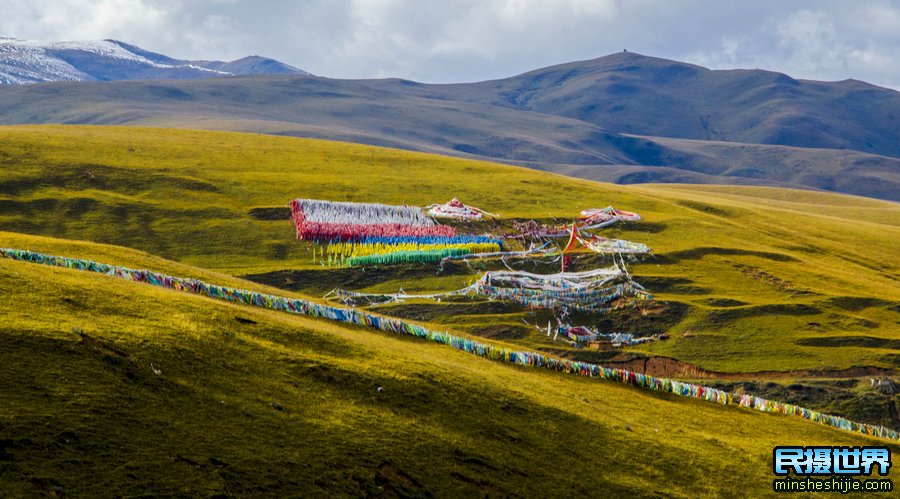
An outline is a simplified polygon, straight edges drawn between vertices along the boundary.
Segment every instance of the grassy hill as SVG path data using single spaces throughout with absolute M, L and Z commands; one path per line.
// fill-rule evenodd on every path
M 568 117 L 595 124 L 614 132 L 676 138 L 833 149 L 847 149 L 895 157 L 900 156 L 900 114 L 900 92 L 855 80 L 828 82 L 795 79 L 783 73 L 755 69 L 713 70 L 691 64 L 626 52 L 621 52 L 590 60 L 572 62 L 534 70 L 514 77 L 473 84 L 449 85 L 449 93 L 457 92 L 465 99 Z
M 1 260 L 0 386 L 15 387 L 0 410 L 0 490 L 23 496 L 60 487 L 74 495 L 134 493 L 272 493 L 292 487 L 350 494 L 411 494 L 423 489 L 494 495 L 603 491 L 623 495 L 661 489 L 676 495 L 747 494 L 769 490 L 771 447 L 787 443 L 860 445 L 861 438 L 807 422 L 656 394 L 594 380 L 580 380 L 491 363 L 436 345 L 189 296 L 99 276 Z M 641 213 L 646 220 L 605 231 L 604 235 L 645 242 L 655 254 L 629 268 L 664 304 L 663 313 L 643 316 L 628 308 L 594 320 L 607 330 L 668 331 L 672 339 L 608 354 L 571 350 L 547 339 L 530 325 L 547 317 L 495 304 L 408 303 L 376 309 L 382 313 L 426 321 L 437 327 L 566 356 L 611 363 L 668 359 L 676 377 L 707 376 L 709 383 L 756 380 L 759 388 L 788 397 L 810 397 L 804 386 L 826 391 L 833 411 L 886 424 L 859 378 L 874 368 L 890 373 L 898 364 L 900 207 L 894 203 L 815 192 L 755 187 L 600 184 L 507 166 L 341 143 L 247 134 L 115 127 L 31 126 L 0 129 L 0 245 L 143 268 L 272 292 L 242 275 L 314 298 L 336 286 L 383 291 L 457 289 L 478 272 L 459 265 L 439 274 L 430 264 L 360 269 L 326 268 L 312 262 L 311 244 L 295 241 L 289 220 L 259 215 L 259 208 L 283 208 L 294 197 L 426 205 L 454 197 L 509 218 L 570 219 L 582 208 L 612 205 Z M 582 269 L 605 263 L 595 259 L 575 262 Z
M 339 143 L 240 134 L 106 127 L 12 127 L 0 129 L 0 228 L 11 231 L 116 244 L 140 249 L 163 257 L 233 275 L 265 275 L 281 271 L 306 271 L 293 275 L 293 288 L 322 295 L 337 285 L 393 290 L 455 289 L 475 274 L 464 269 L 439 275 L 435 266 L 416 265 L 368 271 L 368 279 L 353 278 L 366 270 L 332 270 L 313 263 L 310 244 L 295 241 L 288 219 L 258 219 L 250 213 L 255 208 L 284 206 L 294 197 L 425 205 L 455 196 L 507 218 L 570 219 L 583 208 L 613 205 L 641 213 L 647 221 L 607 231 L 606 235 L 647 243 L 656 253 L 633 267 L 634 274 L 662 299 L 678 305 L 679 316 L 670 317 L 673 341 L 647 346 L 649 352 L 673 356 L 707 369 L 726 371 L 842 369 L 858 366 L 893 367 L 897 357 L 891 342 L 897 337 L 898 261 L 896 242 L 900 236 L 900 209 L 893 203 L 819 193 L 761 188 L 723 189 L 653 186 L 618 186 L 593 183 L 511 167 Z M 522 315 L 511 314 L 505 323 L 521 323 Z M 441 320 L 440 305 L 430 305 L 432 315 Z M 458 313 L 442 318 L 458 324 Z M 852 338 L 868 339 L 858 347 Z
M 567 493 L 640 496 L 663 492 L 674 496 L 757 495 L 769 489 L 772 446 L 800 441 L 808 445 L 862 445 L 876 441 L 799 420 L 648 392 L 604 381 L 581 379 L 498 364 L 434 344 L 211 300 L 99 275 L 0 260 L 3 325 L 0 329 L 0 383 L 6 387 L 0 417 L 0 494 L 29 496 L 38 493 L 79 496 L 108 495 L 322 494 L 399 496 L 421 494 L 499 496 Z M 2 233 L 3 243 L 47 252 L 86 255 L 137 268 L 149 267 L 261 289 L 258 284 L 242 282 L 124 248 Z
M 548 170 L 576 177 L 623 184 L 650 183 L 722 184 L 803 187 L 866 196 L 897 201 L 895 180 L 900 173 L 900 159 L 871 155 L 849 150 L 815 149 L 775 145 L 638 136 L 632 136 L 641 142 L 641 147 L 635 149 L 634 155 L 643 164 L 674 165 L 654 167 L 623 165 L 600 168 L 582 165 L 559 165 Z
M 691 65 L 626 52 L 591 60 L 551 67 L 496 81 L 449 85 L 430 85 L 402 80 L 339 80 L 306 76 L 260 76 L 190 81 L 71 82 L 0 88 L 0 124 L 50 123 L 186 127 L 278 134 L 354 142 L 508 163 L 623 184 L 655 182 L 769 185 L 834 191 L 898 201 L 900 182 L 900 153 L 897 148 L 900 93 L 859 82 L 817 82 L 793 80 L 786 75 L 764 71 L 713 71 Z

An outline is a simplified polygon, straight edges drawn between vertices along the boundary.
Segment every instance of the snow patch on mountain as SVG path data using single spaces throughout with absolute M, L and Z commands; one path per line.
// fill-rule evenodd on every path
M 84 81 L 121 79 L 202 78 L 221 76 L 231 76 L 235 73 L 203 66 L 193 61 L 179 61 L 113 40 L 83 41 L 43 42 L 0 36 L 0 84 L 25 84 L 56 81 Z M 282 64 L 285 74 L 309 74 L 298 69 Z M 158 59 L 153 60 L 141 54 L 147 54 Z
M 78 70 L 70 64 L 49 54 L 45 48 L 35 43 L 3 37 L 0 40 L 0 84 L 24 84 L 45 81 L 74 81 L 93 80 L 90 76 Z

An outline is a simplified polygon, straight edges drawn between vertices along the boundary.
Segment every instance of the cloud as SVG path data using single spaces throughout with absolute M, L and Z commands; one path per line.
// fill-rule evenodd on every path
M 73 0 L 48 1 L 44 0 L 1 0 L 0 5 L 0 31 L 23 38 L 38 39 L 51 41 L 92 39 L 118 37 L 153 37 L 157 30 L 165 26 L 170 15 L 178 6 L 178 2 L 151 2 L 140 0 L 97 0 L 93 1 Z
M 900 1 L 876 0 L 860 3 L 839 0 L 760 2 L 713 2 L 701 0 L 401 0 L 268 0 L 0 0 L 0 34 L 47 40 L 118 38 L 177 58 L 231 59 L 252 54 L 267 55 L 321 75 L 350 78 L 394 76 L 430 82 L 473 81 L 512 75 L 546 65 L 602 56 L 623 49 L 720 68 L 757 67 L 786 72 L 797 77 L 829 80 L 854 78 L 900 89 Z
M 770 13 L 768 17 L 759 21 L 754 29 L 734 34 L 723 35 L 711 48 L 698 49 L 687 54 L 685 58 L 713 68 L 756 67 L 783 72 L 799 78 L 826 80 L 859 79 L 900 90 L 900 9 L 887 2 L 873 2 L 859 9 L 847 9 L 844 2 L 819 2 L 816 8 L 785 9 Z

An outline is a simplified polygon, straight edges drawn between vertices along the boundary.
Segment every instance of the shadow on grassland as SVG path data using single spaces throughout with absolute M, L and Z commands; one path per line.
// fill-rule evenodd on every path
M 697 260 L 709 255 L 724 256 L 751 256 L 779 262 L 796 262 L 800 260 L 792 256 L 780 253 L 747 250 L 736 248 L 708 247 L 699 247 L 687 250 L 665 253 L 654 254 L 652 263 L 662 264 L 667 265 L 680 263 L 685 260 Z

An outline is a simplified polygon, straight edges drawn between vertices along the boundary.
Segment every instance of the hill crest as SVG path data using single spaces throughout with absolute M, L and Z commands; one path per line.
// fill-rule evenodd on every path
M 256 74 L 288 74 L 311 75 L 304 71 L 272 59 L 256 56 L 247 57 L 230 62 L 179 60 L 116 40 L 45 42 L 22 40 L 10 37 L 0 37 L 0 84 L 15 85 L 59 81 L 111 81 L 141 79 L 197 79 L 224 76 Z
M 625 52 L 594 59 L 547 67 L 500 80 L 444 85 L 423 84 L 400 79 L 344 80 L 284 74 L 279 62 L 252 57 L 230 62 L 193 61 L 204 73 L 204 80 L 152 82 L 71 82 L 0 88 L 0 124 L 103 124 L 190 127 L 298 136 L 384 146 L 514 164 L 596 180 L 624 183 L 654 182 L 765 185 L 826 190 L 898 201 L 900 190 L 900 93 L 857 81 L 815 82 L 765 70 L 712 70 L 680 62 Z M 169 59 L 119 42 L 108 41 L 112 49 L 164 65 Z M 238 78 L 205 78 L 218 72 L 257 74 Z

